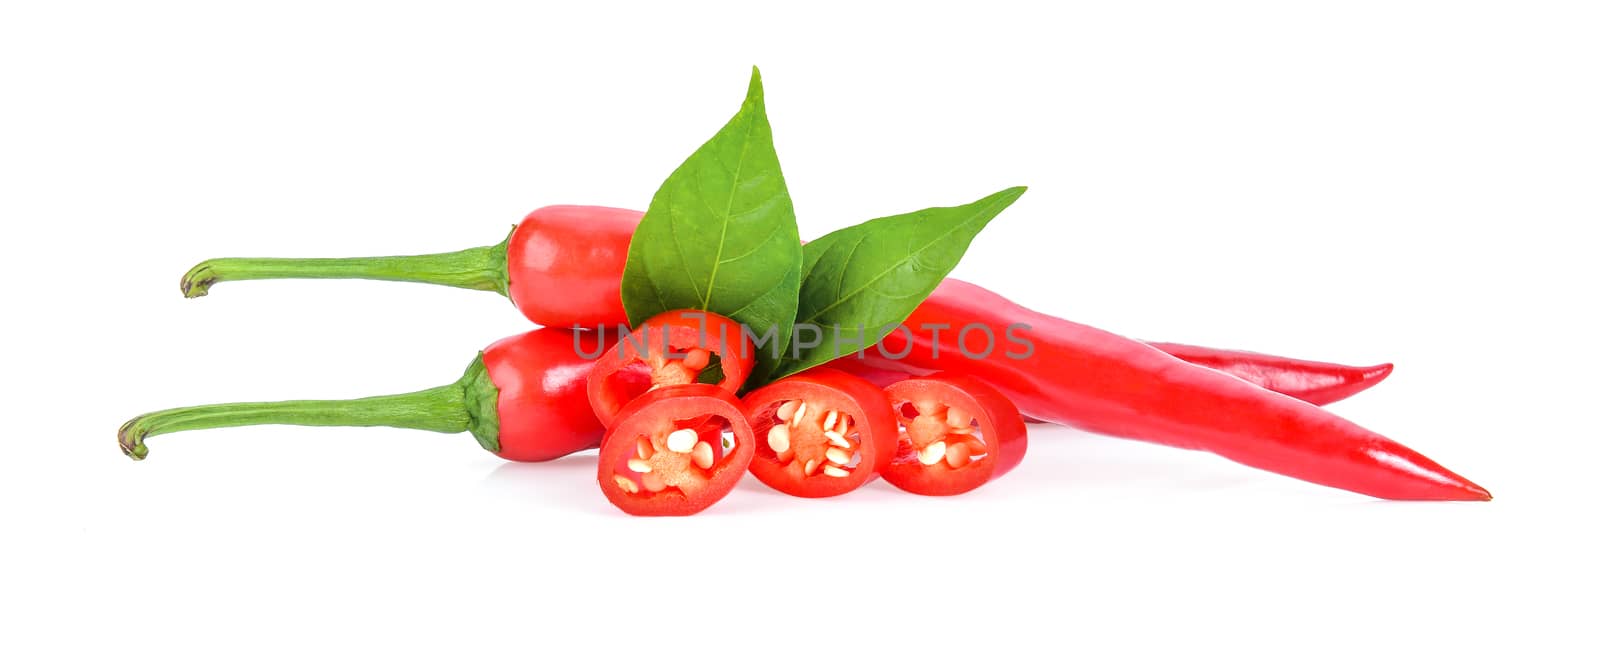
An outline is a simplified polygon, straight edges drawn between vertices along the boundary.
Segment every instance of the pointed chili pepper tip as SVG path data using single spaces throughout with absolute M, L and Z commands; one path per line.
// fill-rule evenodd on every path
M 210 287 L 219 279 L 212 267 L 210 261 L 205 261 L 195 266 L 184 275 L 180 282 L 180 288 L 185 298 L 193 298 L 206 296 Z
M 1369 367 L 1362 372 L 1362 379 L 1370 385 L 1374 385 L 1384 380 L 1392 373 L 1394 366 L 1391 362 Z
M 1493 495 L 1484 488 L 1470 481 L 1464 481 L 1464 489 L 1473 496 L 1472 501 L 1492 501 Z

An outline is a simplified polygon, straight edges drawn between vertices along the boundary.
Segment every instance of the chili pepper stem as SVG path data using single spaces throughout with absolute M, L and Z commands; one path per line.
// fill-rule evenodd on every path
M 454 252 L 420 255 L 343 258 L 215 258 L 197 264 L 183 276 L 180 286 L 184 296 L 191 298 L 205 296 L 217 282 L 264 279 L 365 279 L 433 284 L 507 294 L 506 244 L 503 240 L 499 245 L 471 248 Z
M 183 431 L 268 424 L 310 426 L 383 426 L 448 433 L 471 431 L 487 449 L 498 451 L 498 419 L 494 406 L 499 393 L 488 380 L 480 356 L 458 382 L 414 392 L 346 400 L 323 400 L 228 403 L 177 408 L 143 414 L 125 423 L 118 431 L 118 441 L 123 452 L 134 460 L 143 460 L 149 453 L 144 441 L 149 437 Z

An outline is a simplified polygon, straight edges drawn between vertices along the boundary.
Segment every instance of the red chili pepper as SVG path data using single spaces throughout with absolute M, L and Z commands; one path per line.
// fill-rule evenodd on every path
M 869 348 L 869 358 L 908 353 L 894 364 L 971 374 L 999 388 L 1028 415 L 1101 433 L 1188 448 L 1206 450 L 1241 463 L 1320 484 L 1389 499 L 1424 500 L 1490 500 L 1488 491 L 1404 446 L 1300 400 L 1268 391 L 1230 375 L 1187 363 L 1146 344 L 1023 308 L 979 286 L 948 280 L 906 321 L 912 336 L 899 329 L 889 334 L 879 347 Z M 981 326 L 999 335 L 1011 324 L 1028 324 L 1035 351 L 1024 361 L 1010 358 L 1003 341 L 990 356 L 974 358 L 959 353 L 958 344 L 967 337 L 966 351 L 977 354 L 987 347 Z M 920 325 L 959 325 L 948 329 L 925 328 Z
M 334 259 L 220 258 L 200 263 L 185 275 L 180 286 L 187 297 L 203 296 L 218 281 L 285 278 L 351 278 L 419 282 L 498 292 L 509 296 L 525 316 L 539 324 L 566 327 L 611 327 L 628 323 L 620 301 L 620 283 L 631 236 L 643 213 L 619 208 L 561 205 L 536 209 L 499 245 L 431 255 Z M 1392 366 L 1358 368 L 1231 351 L 1163 344 L 1180 357 L 1239 376 L 1273 390 L 1320 404 L 1344 398 L 1380 382 Z M 938 293 L 928 300 L 938 302 Z
M 136 461 L 147 457 L 146 437 L 189 430 L 269 424 L 320 426 L 387 426 L 450 433 L 470 431 L 485 448 L 508 460 L 533 462 L 550 460 L 597 445 L 604 431 L 590 409 L 585 391 L 593 361 L 583 359 L 579 352 L 597 352 L 600 338 L 595 333 L 546 328 L 503 339 L 485 349 L 458 382 L 413 393 L 337 401 L 254 402 L 187 407 L 146 414 L 127 422 L 117 433 L 122 450 Z
M 908 379 L 888 386 L 885 391 L 905 432 L 900 433 L 896 455 L 883 472 L 885 480 L 903 490 L 918 494 L 939 496 L 966 493 L 1012 470 L 1023 458 L 1027 445 L 1026 427 L 1016 406 L 992 386 L 969 376 L 938 374 L 928 377 Z
M 715 359 L 719 362 L 722 379 L 716 385 L 730 393 L 736 393 L 748 377 L 754 352 L 739 323 L 718 314 L 690 310 L 664 312 L 645 321 L 627 337 L 623 337 L 597 361 L 590 374 L 587 395 L 595 416 L 608 428 L 627 402 L 654 388 L 694 383 Z
M 1387 378 L 1394 368 L 1388 363 L 1365 367 L 1359 367 L 1290 358 L 1248 351 L 1222 350 L 1182 344 L 1151 342 L 1151 346 L 1187 362 L 1231 374 L 1257 385 L 1320 406 L 1344 399 L 1369 388 Z
M 1149 345 L 1190 363 L 1225 372 L 1264 388 L 1318 405 L 1324 405 L 1350 397 L 1375 385 L 1385 379 L 1393 370 L 1392 363 L 1363 367 L 1288 358 L 1275 355 L 1235 350 L 1223 350 L 1191 345 L 1150 342 Z M 883 386 L 921 374 L 931 373 L 879 358 L 871 362 L 850 355 L 831 362 L 825 366 L 857 375 Z M 933 306 L 937 306 L 938 294 L 928 300 Z
M 508 296 L 524 315 L 537 324 L 564 327 L 607 327 L 628 323 L 620 299 L 620 282 L 633 232 L 643 212 L 608 207 L 558 205 L 536 209 L 498 245 L 427 255 L 352 258 L 219 258 L 200 263 L 183 276 L 181 287 L 186 297 L 204 296 L 218 282 L 241 280 L 297 278 L 366 279 L 425 283 L 496 292 Z
M 853 490 L 875 478 L 894 455 L 897 442 L 897 426 L 884 391 L 866 380 L 835 370 L 818 368 L 781 379 L 744 396 L 757 444 L 749 471 L 765 484 L 787 494 L 813 498 L 837 496 Z
M 597 476 L 602 491 L 613 504 L 629 514 L 649 516 L 688 515 L 699 512 L 723 498 L 747 471 L 755 443 L 743 404 L 729 392 L 714 385 L 690 384 L 659 388 L 631 401 L 619 414 L 602 441 Z

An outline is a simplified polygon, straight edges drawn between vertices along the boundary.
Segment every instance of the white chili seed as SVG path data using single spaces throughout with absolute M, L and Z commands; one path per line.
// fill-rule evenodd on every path
M 947 412 L 947 424 L 952 427 L 959 428 L 964 428 L 969 427 L 973 417 L 968 413 L 961 409 L 954 407 L 950 407 Z
M 939 463 L 945 456 L 947 447 L 945 442 L 940 441 L 931 444 L 918 451 L 918 460 L 924 465 L 930 466 Z
M 775 453 L 782 454 L 788 452 L 790 448 L 790 437 L 789 428 L 785 425 L 774 425 L 769 432 L 767 436 L 768 444 Z
M 702 441 L 693 447 L 692 457 L 693 463 L 703 469 L 710 469 L 715 460 L 712 446 L 708 442 Z
M 849 476 L 849 472 L 847 470 L 831 465 L 827 465 L 822 468 L 822 473 L 831 477 L 845 477 Z
M 798 426 L 799 423 L 803 421 L 807 408 L 805 403 L 801 402 L 795 411 L 792 419 L 791 424 Z
M 800 404 L 799 400 L 790 400 L 783 403 L 776 412 L 776 416 L 782 421 L 787 422 L 791 420 Z
M 952 468 L 960 468 L 965 466 L 971 462 L 970 451 L 967 445 L 963 442 L 954 444 L 949 446 L 944 457 L 945 462 Z
M 812 459 L 807 461 L 804 465 L 804 475 L 811 476 L 816 474 L 819 464 L 819 460 Z
M 685 428 L 675 431 L 668 435 L 666 443 L 669 450 L 678 453 L 688 453 L 692 451 L 695 444 L 698 440 L 698 436 L 694 430 Z
M 828 448 L 825 453 L 826 459 L 830 462 L 840 465 L 848 464 L 851 458 L 851 452 L 838 448 Z
M 637 484 L 627 477 L 616 475 L 614 477 L 616 485 L 625 492 L 632 494 L 637 493 L 639 489 Z
M 836 432 L 829 431 L 824 433 L 825 438 L 827 438 L 829 442 L 836 446 L 847 449 L 851 447 L 848 441 L 843 436 Z
M 627 465 L 630 470 L 639 473 L 650 473 L 652 469 L 651 465 L 643 460 L 635 458 L 628 460 Z
M 838 417 L 838 411 L 830 410 L 825 417 L 822 426 L 825 431 L 831 431 L 837 421 Z

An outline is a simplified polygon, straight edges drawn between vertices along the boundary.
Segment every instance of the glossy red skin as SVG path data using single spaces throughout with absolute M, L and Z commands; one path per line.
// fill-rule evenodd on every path
M 629 323 L 620 301 L 620 283 L 632 234 L 644 213 L 635 210 L 597 206 L 558 205 L 541 208 L 528 215 L 512 234 L 507 249 L 507 273 L 511 299 L 527 317 L 538 324 L 566 327 L 612 327 Z M 1351 367 L 1243 352 L 1173 344 L 1157 344 L 1161 348 L 1194 363 L 1223 370 L 1273 390 L 1320 404 L 1345 398 L 1380 382 L 1392 367 Z
M 661 335 L 667 333 L 666 347 L 675 350 L 697 347 L 719 354 L 724 378 L 717 386 L 732 394 L 737 392 L 749 376 L 754 350 L 745 337 L 739 323 L 718 314 L 692 310 L 664 312 L 647 320 L 633 331 L 646 337 L 650 354 L 662 349 Z M 592 370 L 586 392 L 592 412 L 607 427 L 614 423 L 622 407 L 650 386 L 616 384 L 613 377 L 628 370 L 630 365 L 643 361 L 638 350 L 638 342 L 632 339 L 620 340 L 601 356 Z
M 1151 346 L 1187 362 L 1231 374 L 1257 385 L 1320 406 L 1344 399 L 1374 386 L 1389 376 L 1394 366 L 1388 363 L 1362 367 L 1296 359 L 1249 351 L 1223 350 L 1181 344 L 1150 342 Z
M 1489 492 L 1411 449 L 1303 401 L 1262 389 L 1234 376 L 1184 362 L 1141 342 L 1029 310 L 975 285 L 948 280 L 904 322 L 914 333 L 894 332 L 884 339 L 882 352 L 896 353 L 911 346 L 903 365 L 971 374 L 998 388 L 1029 416 L 1111 435 L 1212 452 L 1231 460 L 1315 483 L 1388 499 L 1409 500 L 1489 500 Z M 1009 345 L 1002 338 L 993 356 L 976 360 L 958 354 L 955 329 L 940 331 L 936 339 L 922 324 L 977 324 L 985 324 L 1001 335 L 1010 323 L 1029 323 L 1036 352 L 1025 362 L 1003 356 Z M 869 348 L 869 357 L 883 357 L 878 348 Z
M 1218 349 L 1180 344 L 1150 342 L 1149 345 L 1190 363 L 1228 373 L 1264 388 L 1318 405 L 1323 405 L 1344 399 L 1373 386 L 1385 379 L 1393 369 L 1392 363 L 1363 367 L 1289 358 L 1254 352 Z M 860 359 L 852 356 L 836 360 L 824 366 L 864 377 L 884 387 L 926 371 L 884 358 Z M 935 309 L 938 304 L 932 303 L 929 309 Z M 929 301 L 934 303 L 937 293 Z
M 944 463 L 928 466 L 920 463 L 913 447 L 908 443 L 896 446 L 901 449 L 883 472 L 885 480 L 900 489 L 917 494 L 933 496 L 949 496 L 968 492 L 1008 473 L 1021 462 L 1027 450 L 1027 430 L 1017 406 L 995 388 L 971 376 L 942 373 L 900 381 L 887 387 L 885 392 L 892 406 L 897 408 L 904 403 L 931 399 L 949 407 L 962 408 L 977 421 L 990 457 L 956 470 L 949 469 Z
M 620 282 L 631 237 L 642 215 L 639 211 L 595 206 L 558 205 L 541 208 L 529 214 L 513 232 L 506 249 L 509 297 L 528 319 L 542 325 L 575 328 L 610 327 L 629 324 L 620 299 Z
M 747 471 L 754 452 L 755 440 L 748 421 L 744 404 L 727 391 L 713 385 L 693 384 L 659 388 L 631 401 L 617 417 L 617 422 L 606 432 L 601 444 L 597 480 L 606 498 L 625 513 L 641 516 L 680 516 L 698 513 L 726 496 Z M 724 418 L 734 435 L 736 446 L 731 456 L 723 457 L 718 447 L 719 460 L 713 467 L 708 484 L 692 498 L 676 492 L 630 494 L 622 490 L 613 477 L 635 451 L 635 438 L 659 431 L 664 423 L 700 418 L 708 415 Z
M 586 391 L 588 376 L 595 363 L 578 355 L 579 349 L 590 354 L 598 349 L 599 336 L 593 332 L 576 332 L 564 329 L 542 328 L 500 340 L 483 350 L 483 359 L 490 381 L 500 390 L 496 406 L 500 424 L 500 457 L 515 461 L 534 462 L 551 460 L 598 445 L 604 429 L 589 407 Z
M 883 390 L 868 380 L 836 370 L 819 368 L 786 377 L 747 394 L 743 400 L 749 412 L 758 449 L 750 464 L 750 472 L 763 483 L 781 492 L 799 497 L 816 498 L 837 496 L 854 490 L 875 478 L 894 456 L 898 441 L 896 419 Z M 849 414 L 860 436 L 858 467 L 848 477 L 840 478 L 822 475 L 805 476 L 795 459 L 786 465 L 780 463 L 766 443 L 765 435 L 774 423 L 775 405 L 790 399 L 802 399 L 815 408 L 830 408 Z

